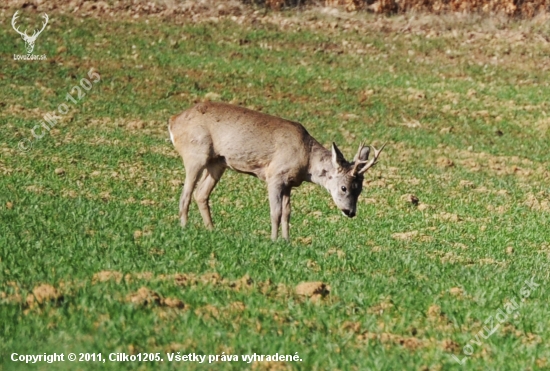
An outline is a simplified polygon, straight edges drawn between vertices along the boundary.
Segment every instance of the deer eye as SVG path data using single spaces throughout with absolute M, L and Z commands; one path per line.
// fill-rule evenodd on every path
M 342 186 L 341 189 L 344 193 L 345 192 L 347 191 L 347 188 L 344 186 Z

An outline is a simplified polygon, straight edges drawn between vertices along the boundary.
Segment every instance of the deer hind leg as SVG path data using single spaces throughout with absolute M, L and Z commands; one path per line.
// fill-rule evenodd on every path
M 284 195 L 286 191 L 286 187 L 278 181 L 273 183 L 269 182 L 268 187 L 270 210 L 272 229 L 271 237 L 274 242 L 277 239 L 278 231 L 281 220 L 283 213 L 283 201 Z M 286 237 L 283 231 L 283 238 L 288 239 L 288 232 Z
M 183 162 L 185 167 L 185 184 L 184 182 L 180 198 L 180 211 L 179 215 L 182 228 L 187 224 L 187 217 L 189 213 L 189 205 L 191 202 L 191 196 L 200 177 L 205 167 L 208 160 L 207 158 L 202 158 L 195 157 L 191 158 L 184 158 Z
M 282 200 L 282 214 L 281 221 L 282 231 L 282 235 L 285 240 L 289 240 L 289 225 L 291 210 L 290 202 L 290 198 L 291 188 L 283 189 Z
M 225 171 L 225 167 L 219 163 L 212 163 L 207 166 L 203 177 L 197 186 L 194 196 L 205 225 L 208 229 L 212 229 L 213 225 L 211 217 L 211 213 L 209 205 L 209 198 L 211 193 Z

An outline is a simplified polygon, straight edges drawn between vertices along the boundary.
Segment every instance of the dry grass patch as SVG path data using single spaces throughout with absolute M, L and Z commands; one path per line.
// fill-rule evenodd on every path
M 381 315 L 387 311 L 392 310 L 390 309 L 394 307 L 394 304 L 392 303 L 390 298 L 386 298 L 386 299 L 378 304 L 371 307 L 366 312 L 377 315 Z
M 214 319 L 218 319 L 220 316 L 220 310 L 216 307 L 211 305 L 207 305 L 202 307 L 197 308 L 194 312 L 197 316 L 201 317 L 206 320 Z
M 394 233 L 391 235 L 393 239 L 405 241 L 410 241 L 417 237 L 419 234 L 419 232 L 415 230 L 416 231 L 402 232 Z

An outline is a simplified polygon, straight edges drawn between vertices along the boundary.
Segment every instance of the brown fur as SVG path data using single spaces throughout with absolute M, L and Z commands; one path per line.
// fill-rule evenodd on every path
M 340 187 L 333 178 L 340 179 L 350 187 L 350 191 L 341 204 L 351 204 L 340 208 L 355 216 L 355 204 L 361 189 L 356 183 L 362 180 L 362 174 L 356 176 L 353 164 L 348 163 L 334 144 L 332 154 L 314 139 L 301 124 L 241 107 L 223 103 L 205 102 L 196 105 L 169 119 L 170 136 L 175 148 L 182 157 L 186 171 L 186 180 L 180 200 L 180 212 L 181 224 L 185 227 L 191 195 L 196 187 L 195 198 L 204 221 L 207 227 L 213 228 L 208 202 L 210 194 L 224 172 L 226 168 L 255 176 L 267 183 L 271 210 L 272 228 L 272 238 L 276 239 L 280 222 L 285 240 L 289 238 L 290 198 L 291 188 L 299 186 L 303 181 L 309 181 L 325 186 L 332 194 L 337 203 L 334 187 Z M 365 156 L 360 147 L 359 156 Z

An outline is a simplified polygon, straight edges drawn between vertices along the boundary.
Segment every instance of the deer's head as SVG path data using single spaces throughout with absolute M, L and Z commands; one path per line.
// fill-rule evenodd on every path
M 18 27 L 16 27 L 16 22 L 18 15 L 18 11 L 16 11 L 12 18 L 12 23 L 11 21 L 12 26 L 17 33 L 20 34 L 25 43 L 25 47 L 28 54 L 31 54 L 34 48 L 35 42 L 37 38 L 42 32 L 45 28 L 47 24 L 49 19 L 47 14 L 43 14 L 44 21 L 41 31 L 34 30 L 33 34 L 29 36 L 26 32 L 20 32 Z
M 341 210 L 343 214 L 351 218 L 356 215 L 356 206 L 358 198 L 362 190 L 364 174 L 367 170 L 376 164 L 379 155 L 385 146 L 385 144 L 378 150 L 373 147 L 374 151 L 374 157 L 369 161 L 370 147 L 361 144 L 354 158 L 353 162 L 348 162 L 334 142 L 331 149 L 332 155 L 332 168 L 327 174 L 326 187 L 331 194 L 336 206 Z

